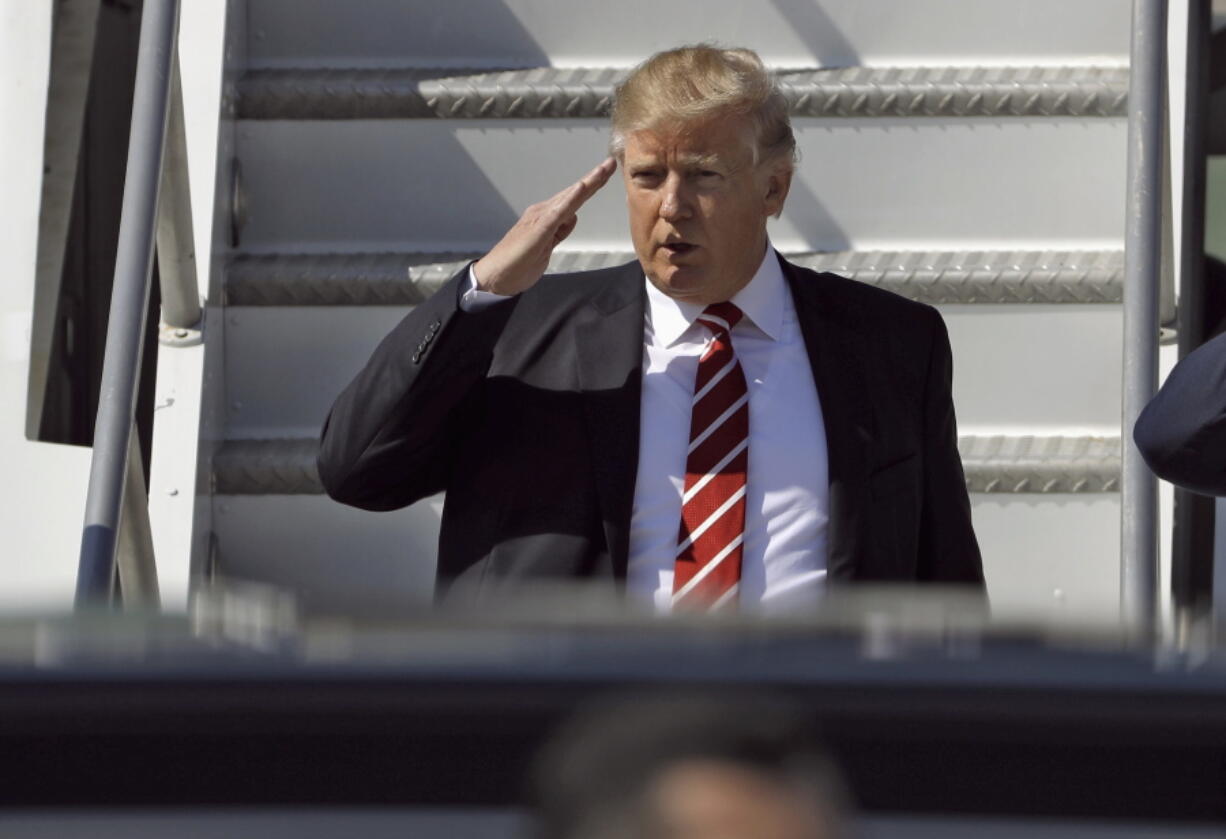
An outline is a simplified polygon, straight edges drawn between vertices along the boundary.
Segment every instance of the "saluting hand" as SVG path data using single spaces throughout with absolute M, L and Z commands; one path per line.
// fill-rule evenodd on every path
M 519 219 L 490 252 L 475 263 L 474 272 L 478 286 L 483 290 L 505 295 L 517 294 L 533 286 L 545 272 L 554 248 L 571 234 L 577 223 L 577 210 L 605 184 L 616 169 L 616 160 L 610 156 L 580 180 L 545 201 L 529 206 Z

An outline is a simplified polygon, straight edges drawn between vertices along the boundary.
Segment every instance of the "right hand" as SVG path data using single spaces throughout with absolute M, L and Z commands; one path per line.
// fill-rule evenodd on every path
M 527 208 L 516 223 L 489 253 L 476 262 L 473 268 L 478 287 L 482 290 L 504 295 L 515 295 L 533 286 L 545 272 L 554 248 L 568 236 L 577 225 L 577 210 L 607 182 L 616 168 L 616 161 L 611 156 L 578 181 L 550 198 Z

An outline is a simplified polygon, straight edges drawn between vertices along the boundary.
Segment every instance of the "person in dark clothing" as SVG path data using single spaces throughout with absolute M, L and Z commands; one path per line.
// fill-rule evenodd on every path
M 1158 393 L 1142 412 L 1134 427 L 1134 439 L 1147 464 L 1161 478 L 1198 493 L 1209 495 L 1226 495 L 1226 334 L 1222 334 L 1201 346 L 1177 364 Z
M 841 779 L 796 708 L 779 699 L 759 696 L 710 696 L 672 694 L 609 702 L 583 711 L 560 730 L 538 758 L 532 789 L 537 839 L 838 839 L 847 835 L 851 813 Z

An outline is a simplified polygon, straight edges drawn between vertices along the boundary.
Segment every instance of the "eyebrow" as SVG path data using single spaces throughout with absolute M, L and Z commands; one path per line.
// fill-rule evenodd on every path
M 680 159 L 683 164 L 694 166 L 702 166 L 706 167 L 718 165 L 722 162 L 721 158 L 716 154 L 691 154 L 689 155 L 681 155 Z
M 710 168 L 722 166 L 728 169 L 734 168 L 734 164 L 716 153 L 700 154 L 695 153 L 678 155 L 679 163 L 688 168 Z M 661 164 L 661 159 L 653 154 L 643 159 L 632 161 L 627 161 L 627 169 L 633 171 L 653 168 Z

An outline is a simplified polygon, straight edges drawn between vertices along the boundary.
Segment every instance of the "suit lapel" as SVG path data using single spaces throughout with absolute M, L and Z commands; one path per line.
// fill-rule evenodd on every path
M 864 391 L 863 350 L 854 312 L 818 274 L 802 270 L 779 258 L 792 293 L 820 400 L 827 441 L 827 454 L 829 473 L 828 575 L 832 581 L 845 581 L 855 576 L 857 560 L 864 548 L 863 537 L 864 514 L 870 501 L 868 497 L 869 445 L 872 438 L 871 406 Z
M 638 461 L 645 292 L 642 270 L 636 261 L 614 270 L 610 281 L 591 300 L 577 320 L 575 338 L 577 345 L 578 373 L 592 444 L 591 454 L 606 543 L 609 549 L 613 575 L 621 584 L 625 578 L 628 561 L 629 534 Z
M 645 295 L 639 263 L 630 263 L 614 271 L 606 286 L 595 294 L 576 322 L 578 374 L 592 444 L 591 455 L 603 526 L 615 578 L 624 584 L 628 559 L 629 535 L 638 460 Z M 857 560 L 864 548 L 863 524 L 868 504 L 869 447 L 872 439 L 872 411 L 865 390 L 864 349 L 853 311 L 819 275 L 799 269 L 780 258 L 795 304 L 821 404 L 826 435 L 829 476 L 828 574 L 832 581 L 845 581 L 855 576 Z

